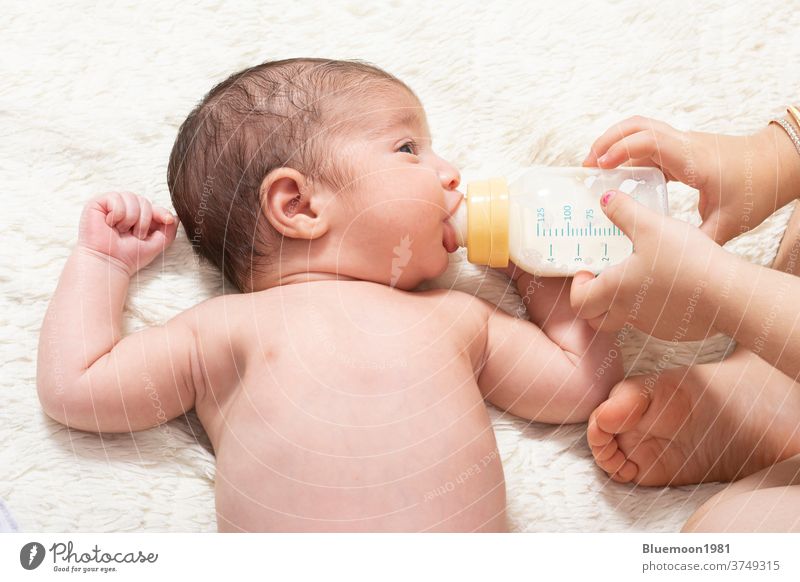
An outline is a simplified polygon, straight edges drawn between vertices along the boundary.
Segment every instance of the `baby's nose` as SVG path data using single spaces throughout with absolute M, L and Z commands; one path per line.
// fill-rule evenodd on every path
M 461 179 L 460 174 L 457 168 L 445 161 L 440 168 L 439 174 L 442 185 L 447 190 L 455 190 L 460 184 Z

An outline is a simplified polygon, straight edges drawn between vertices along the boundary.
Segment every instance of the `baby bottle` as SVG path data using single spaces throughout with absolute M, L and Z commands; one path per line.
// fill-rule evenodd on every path
M 624 167 L 608 170 L 579 167 L 536 167 L 524 168 L 515 179 L 496 178 L 468 184 L 466 198 L 449 220 L 455 231 L 458 245 L 467 248 L 468 260 L 474 264 L 505 267 L 510 260 L 529 273 L 544 276 L 571 276 L 581 269 L 599 273 L 609 266 L 620 262 L 632 253 L 632 242 L 605 216 L 598 201 L 606 191 L 613 189 L 626 193 L 648 207 L 663 214 L 668 214 L 666 183 L 660 169 L 647 167 Z

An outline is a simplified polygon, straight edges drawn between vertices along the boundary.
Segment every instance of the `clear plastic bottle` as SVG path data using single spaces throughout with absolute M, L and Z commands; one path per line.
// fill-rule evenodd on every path
M 659 169 L 647 167 L 625 167 L 609 170 L 579 167 L 535 167 L 525 168 L 510 184 L 503 177 L 468 184 L 466 199 L 450 219 L 459 246 L 466 246 L 469 262 L 494 267 L 506 267 L 509 259 L 528 273 L 544 276 L 571 276 L 581 269 L 599 273 L 609 266 L 624 260 L 632 251 L 632 242 L 605 216 L 598 201 L 607 190 L 614 189 L 630 195 L 649 208 L 664 214 L 668 213 L 667 191 L 664 177 Z

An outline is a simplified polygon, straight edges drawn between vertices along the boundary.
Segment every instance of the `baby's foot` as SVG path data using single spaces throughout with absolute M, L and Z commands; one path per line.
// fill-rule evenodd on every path
M 800 452 L 800 387 L 748 350 L 740 349 L 723 362 L 665 370 L 657 378 L 653 375 L 632 376 L 616 385 L 608 399 L 590 415 L 587 437 L 597 464 L 615 481 L 651 485 L 677 485 L 714 481 L 730 481 L 743 477 Z

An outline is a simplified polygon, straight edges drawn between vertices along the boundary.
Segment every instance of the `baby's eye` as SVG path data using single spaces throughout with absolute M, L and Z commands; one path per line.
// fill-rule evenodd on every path
M 402 145 L 398 150 L 399 152 L 403 152 L 405 147 L 409 150 L 404 153 L 408 153 L 412 155 L 417 155 L 418 146 L 412 139 Z

